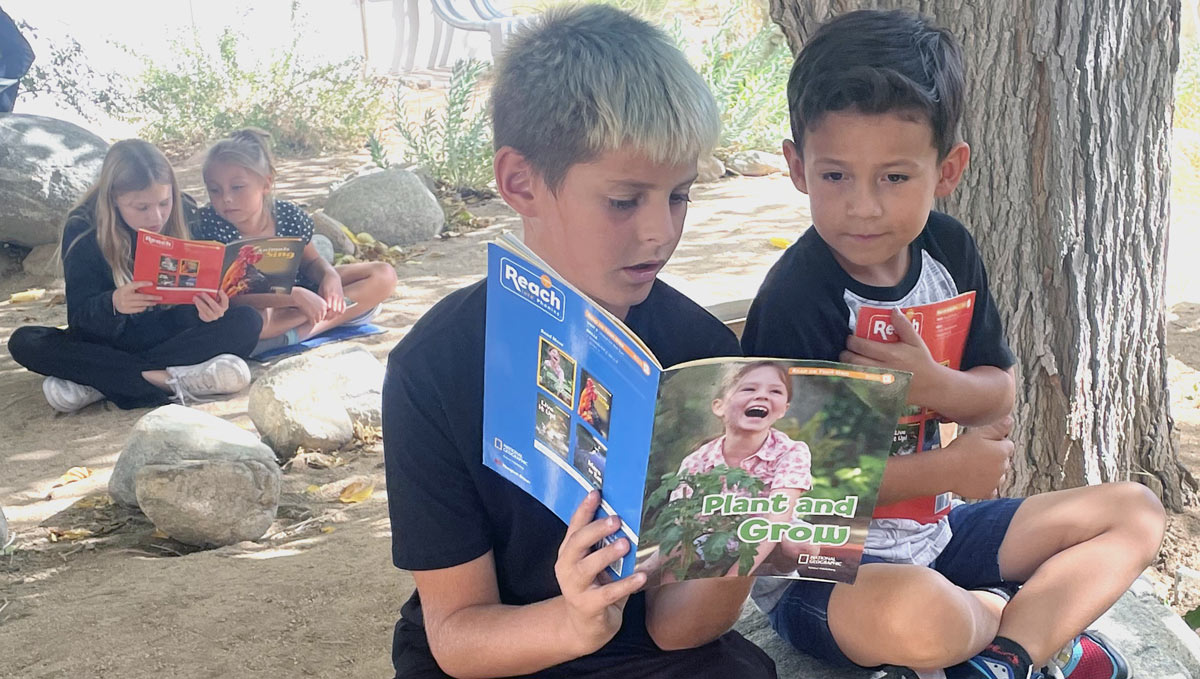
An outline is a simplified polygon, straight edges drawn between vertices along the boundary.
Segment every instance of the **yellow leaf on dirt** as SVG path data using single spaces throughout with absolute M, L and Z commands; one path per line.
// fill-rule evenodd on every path
M 51 529 L 49 533 L 49 540 L 53 542 L 77 540 L 91 536 L 93 533 L 91 530 L 79 528 L 80 529 Z
M 34 288 L 19 292 L 10 294 L 10 304 L 23 303 L 35 301 L 41 299 L 44 295 L 46 291 L 42 288 Z
M 320 486 L 315 484 L 311 484 L 305 488 L 305 492 L 311 494 L 316 493 L 320 490 Z
M 66 472 L 53 484 L 52 488 L 56 488 L 62 486 L 90 477 L 94 472 L 90 468 L 84 467 L 72 467 Z
M 792 244 L 792 240 L 787 238 L 781 237 L 773 237 L 769 239 L 769 243 L 774 246 L 781 249 L 786 249 Z
M 73 508 L 86 509 L 99 509 L 112 505 L 112 500 L 110 496 L 106 494 L 96 494 L 82 498 L 72 505 Z
M 335 526 L 322 526 L 320 530 L 321 533 L 327 534 L 331 533 L 335 531 Z
M 370 483 L 363 481 L 356 481 L 346 486 L 339 495 L 339 501 L 343 503 L 356 503 L 364 501 L 372 496 L 374 488 L 374 483 Z

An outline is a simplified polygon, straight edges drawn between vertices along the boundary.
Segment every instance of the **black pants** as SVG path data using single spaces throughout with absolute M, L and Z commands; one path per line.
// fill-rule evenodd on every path
M 224 353 L 247 357 L 255 346 L 261 329 L 262 317 L 253 307 L 231 307 L 219 320 L 207 323 L 197 320 L 196 324 L 147 348 L 135 350 L 88 340 L 77 333 L 42 326 L 23 326 L 14 331 L 8 343 L 9 351 L 16 362 L 29 370 L 96 388 L 120 408 L 127 409 L 160 405 L 168 403 L 168 395 L 142 378 L 142 371 L 197 364 Z

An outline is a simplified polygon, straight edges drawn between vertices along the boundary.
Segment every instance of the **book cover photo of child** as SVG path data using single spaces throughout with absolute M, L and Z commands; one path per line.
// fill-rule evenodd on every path
M 663 376 L 647 483 L 642 542 L 639 546 L 638 568 L 651 572 L 651 579 L 666 582 L 703 575 L 764 575 L 851 579 L 857 567 L 876 488 L 882 476 L 884 450 L 870 452 L 864 441 L 877 441 L 894 426 L 887 414 L 891 389 L 873 392 L 869 382 L 820 370 L 794 375 L 783 362 L 750 359 L 734 364 L 703 366 Z M 825 510 L 806 517 L 818 501 Z M 875 406 L 872 394 L 888 394 Z M 740 500 L 757 497 L 757 503 Z

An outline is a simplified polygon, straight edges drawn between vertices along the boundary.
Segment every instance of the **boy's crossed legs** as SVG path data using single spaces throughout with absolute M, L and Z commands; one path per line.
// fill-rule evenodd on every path
M 836 585 L 828 595 L 827 611 L 819 610 L 822 596 L 815 583 L 794 584 L 770 616 L 777 630 L 799 648 L 830 660 L 873 666 L 888 664 L 924 669 L 945 668 L 972 658 L 997 637 L 1007 638 L 1023 647 L 1037 668 L 1108 609 L 1156 556 L 1163 534 L 1165 517 L 1160 503 L 1147 488 L 1135 483 L 1113 483 L 1037 495 L 1021 501 L 1003 501 L 960 506 L 950 518 L 957 534 L 933 568 L 902 564 L 864 563 L 854 586 Z M 1025 583 L 1007 605 L 1000 596 L 987 591 L 964 589 L 998 584 L 1002 581 Z M 995 568 L 979 567 L 990 542 L 997 557 Z M 996 550 L 995 536 L 987 535 L 989 527 L 1001 530 L 1009 515 L 1011 519 Z M 961 567 L 973 563 L 975 574 Z

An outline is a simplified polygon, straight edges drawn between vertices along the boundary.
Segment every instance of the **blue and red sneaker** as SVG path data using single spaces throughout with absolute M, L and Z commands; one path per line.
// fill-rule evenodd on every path
M 1108 639 L 1094 630 L 1086 630 L 1054 656 L 1043 670 L 1048 679 L 1127 679 L 1131 676 L 1127 661 Z

